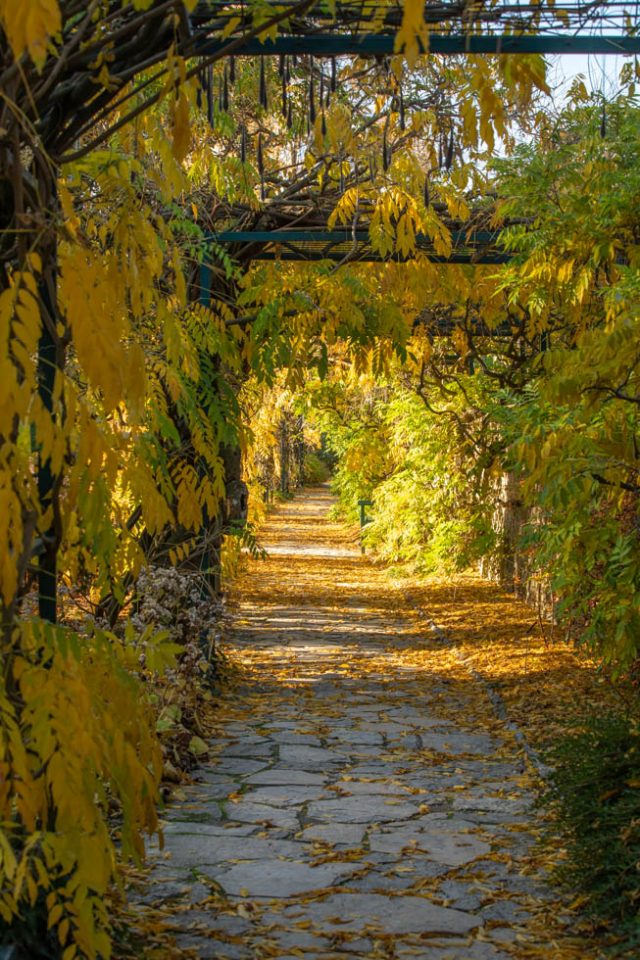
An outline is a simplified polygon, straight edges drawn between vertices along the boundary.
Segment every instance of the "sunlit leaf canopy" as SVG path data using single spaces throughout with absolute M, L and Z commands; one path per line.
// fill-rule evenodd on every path
M 443 47 L 439 40 L 454 37 L 536 37 L 542 41 L 565 38 L 569 46 L 578 30 L 582 39 L 630 36 L 634 29 L 633 4 L 568 4 L 557 10 L 553 4 L 315 4 L 247 43 L 254 56 L 225 59 L 208 77 L 201 74 L 202 90 L 219 160 L 215 169 L 216 210 L 209 223 L 214 249 L 221 245 L 243 265 L 259 260 L 353 262 L 411 258 L 420 251 L 432 262 L 497 264 L 509 256 L 495 247 L 497 239 L 483 166 L 498 144 L 510 142 L 514 125 L 530 129 L 535 115 L 531 93 L 545 88 L 543 59 L 535 54 L 490 58 L 470 54 L 455 57 L 447 54 L 473 46 Z M 199 51 L 217 54 L 229 40 L 238 41 L 269 10 L 220 3 L 196 7 L 192 19 L 199 30 L 214 9 L 218 27 L 226 37 L 202 42 Z M 235 176 L 237 158 L 243 162 L 245 196 Z M 353 56 L 331 56 L 332 51 L 347 51 Z M 433 56 L 418 58 L 420 51 L 429 49 Z
M 138 89 L 149 89 L 153 79 L 166 78 L 172 67 L 166 57 L 167 49 L 185 59 L 198 54 L 204 63 L 237 54 L 273 50 L 275 41 L 299 53 L 311 53 L 319 38 L 347 39 L 365 55 L 403 53 L 411 67 L 422 50 L 499 52 L 507 46 L 474 47 L 474 37 L 539 38 L 541 45 L 536 52 L 554 49 L 553 41 L 562 41 L 570 52 L 582 43 L 610 42 L 612 51 L 637 49 L 636 4 L 626 2 L 524 2 L 417 2 L 395 3 L 376 0 L 342 3 L 295 0 L 277 4 L 264 0 L 230 3 L 201 0 L 197 3 L 120 2 L 80 4 L 75 0 L 47 0 L 20 17 L 15 0 L 0 2 L 0 20 L 8 40 L 0 65 L 2 85 L 23 110 L 24 120 L 33 123 L 32 134 L 39 137 L 54 157 L 60 156 L 116 103 L 140 110 L 128 85 L 143 72 Z M 458 36 L 467 41 L 464 46 L 438 45 L 439 39 Z M 326 57 L 346 47 L 332 49 L 329 42 L 321 54 Z M 367 48 L 366 37 L 378 40 L 378 48 Z M 127 109 L 120 109 L 119 124 L 128 119 Z M 97 131 L 104 142 L 107 130 Z M 114 96 L 125 89 L 125 96 Z
M 249 43 L 252 54 L 279 51 L 279 56 L 262 57 L 259 82 L 261 106 L 277 116 L 279 104 L 290 135 L 286 163 L 275 117 L 248 117 L 234 97 L 230 77 L 251 68 L 251 62 L 238 57 L 238 66 L 225 68 L 207 108 L 213 121 L 214 101 L 234 118 L 241 142 L 236 151 L 258 169 L 262 207 L 260 214 L 233 230 L 239 210 L 232 211 L 227 230 L 214 237 L 243 261 L 269 259 L 347 262 L 356 260 L 405 259 L 421 248 L 434 261 L 497 263 L 506 255 L 492 248 L 497 238 L 489 229 L 488 210 L 449 209 L 431 183 L 443 169 L 461 168 L 454 185 L 473 196 L 483 194 L 484 184 L 478 168 L 517 123 L 527 126 L 526 110 L 534 90 L 545 87 L 542 59 L 523 51 L 545 51 L 549 40 L 573 41 L 617 37 L 635 43 L 635 10 L 631 4 L 564 4 L 561 9 L 550 3 L 365 3 L 317 4 Z M 470 55 L 475 48 L 469 41 L 476 38 L 538 38 L 540 47 L 518 48 L 521 56 L 490 59 Z M 247 14 L 243 5 L 213 4 L 227 37 L 241 37 L 255 22 L 257 11 Z M 395 195 L 387 220 L 375 204 L 393 182 L 414 195 L 422 193 L 434 216 L 430 224 L 410 209 L 401 191 Z M 192 17 L 199 26 L 205 22 L 204 4 L 199 4 Z M 201 51 L 220 50 L 222 40 L 203 42 Z M 428 50 L 435 55 L 417 62 L 420 52 Z M 287 232 L 290 223 L 308 232 Z M 399 218 L 403 222 L 396 235 L 393 228 Z M 465 50 L 466 57 L 447 56 Z M 461 37 L 461 45 L 445 43 Z
M 506 225 L 529 227 L 531 209 L 510 210 L 507 220 L 497 204 L 489 163 L 498 151 L 507 152 L 545 126 L 545 64 L 540 53 L 492 56 L 436 52 L 435 36 L 557 36 L 633 33 L 620 5 L 597 4 L 560 13 L 550 4 L 531 5 L 315 4 L 305 0 L 290 4 L 60 3 L 50 0 L 37 6 L 43 18 L 20 33 L 11 3 L 0 4 L 0 16 L 8 31 L 1 76 L 8 95 L 0 108 L 0 123 L 7 131 L 2 178 L 8 185 L 1 240 L 4 262 L 26 268 L 20 283 L 32 309 L 25 354 L 15 388 L 20 417 L 38 419 L 35 435 L 58 471 L 71 433 L 83 447 L 69 469 L 67 530 L 81 542 L 83 564 L 98 549 L 115 558 L 104 578 L 117 577 L 141 556 L 127 525 L 141 503 L 147 530 L 162 531 L 176 508 L 180 522 L 193 530 L 224 493 L 218 445 L 234 441 L 234 398 L 214 364 L 221 363 L 230 379 L 253 375 L 270 381 L 282 368 L 291 383 L 299 383 L 310 363 L 322 368 L 338 343 L 347 344 L 355 363 L 383 366 L 394 352 L 404 357 L 416 331 L 431 333 L 463 325 L 466 332 L 505 328 L 534 345 L 540 326 L 496 284 L 497 261 L 511 251 L 496 247 L 496 232 Z M 33 289 L 42 264 L 56 290 L 62 332 L 53 338 L 59 370 L 53 395 L 53 418 L 33 401 L 39 324 Z M 343 37 L 376 36 L 392 43 L 389 55 L 269 54 L 274 39 L 295 39 L 299 48 L 328 31 Z M 166 453 L 177 437 L 170 413 L 177 403 L 196 440 L 197 456 L 207 463 L 207 483 L 200 482 L 192 457 Z M 281 241 L 289 229 L 335 235 L 336 243 L 303 239 L 293 250 Z M 15 438 L 26 486 L 37 516 L 45 517 L 34 488 L 30 462 Z M 126 432 L 110 413 L 126 408 Z M 113 510 L 127 534 L 114 538 Z M 58 242 L 57 267 L 49 255 L 53 234 Z M 213 385 L 205 404 L 199 392 L 204 381 Z M 198 311 L 193 302 L 205 292 L 208 306 Z M 312 262 L 299 265 L 300 243 Z M 255 232 L 279 242 L 256 243 Z M 219 413 L 217 392 L 230 404 Z M 58 202 L 52 202 L 52 180 L 57 179 Z M 262 55 L 244 55 L 253 43 Z
M 260 454 L 260 426 L 250 411 L 262 407 L 264 445 L 276 443 L 277 412 L 310 389 L 363 418 L 350 468 L 365 495 L 388 473 L 390 453 L 402 472 L 423 458 L 387 519 L 392 546 L 398 530 L 441 528 L 440 555 L 480 556 L 502 493 L 492 482 L 514 462 L 527 472 L 525 492 L 539 516 L 551 517 L 541 562 L 565 597 L 577 595 L 573 619 L 590 617 L 588 642 L 624 664 L 637 654 L 637 509 L 620 498 L 637 494 L 638 269 L 637 63 L 627 62 L 626 92 L 605 106 L 576 83 L 565 117 L 549 111 L 542 51 L 580 39 L 629 50 L 638 44 L 636 4 L 385 4 L 247 3 L 234 5 L 112 0 L 0 0 L 0 259 L 0 613 L 3 668 L 0 695 L 10 757 L 0 802 L 0 821 L 15 824 L 18 856 L 0 893 L 0 917 L 9 924 L 46 898 L 47 924 L 69 956 L 109 954 L 105 897 L 117 857 L 107 829 L 110 790 L 124 808 L 123 849 L 142 850 L 141 830 L 157 826 L 151 797 L 160 775 L 152 704 L 127 673 L 141 669 L 137 638 L 79 634 L 66 612 L 83 594 L 90 609 L 114 625 L 133 595 L 142 568 L 189 560 L 208 578 L 230 518 L 227 505 L 251 446 Z M 45 628 L 27 612 L 37 578 L 40 617 L 54 621 L 61 605 L 64 626 Z M 480 262 L 486 250 L 513 257 L 506 265 Z M 32 880 L 21 888 L 13 880 L 17 869 Z M 313 261 L 292 262 L 301 245 Z M 494 55 L 516 42 L 521 53 Z M 312 44 L 330 37 L 321 57 Z M 373 411 L 382 428 L 370 438 Z
M 498 262 L 486 205 L 471 217 L 467 204 L 486 193 L 482 164 L 499 143 L 508 144 L 513 126 L 531 124 L 531 94 L 546 86 L 540 52 L 490 58 L 472 52 L 474 38 L 498 38 L 495 50 L 509 49 L 507 38 L 537 39 L 544 43 L 594 40 L 637 43 L 635 4 L 623 3 L 452 3 L 392 2 L 319 3 L 308 0 L 273 2 L 122 3 L 84 5 L 48 0 L 26 18 L 15 17 L 14 2 L 3 0 L 0 15 L 8 40 L 0 77 L 10 95 L 0 110 L 0 123 L 9 131 L 17 124 L 27 150 L 42 145 L 51 161 L 64 163 L 83 158 L 122 130 L 125 149 L 130 131 L 143 147 L 137 120 L 172 90 L 178 101 L 168 117 L 174 127 L 176 152 L 185 155 L 189 140 L 189 110 L 197 107 L 207 115 L 212 134 L 209 146 L 219 159 L 210 184 L 220 200 L 211 229 L 279 231 L 287 227 L 341 227 L 349 237 L 346 245 L 331 235 L 327 245 L 293 243 L 280 252 L 285 260 L 303 253 L 309 260 L 405 259 L 419 248 L 436 260 Z M 275 256 L 254 237 L 250 245 L 230 250 L 242 262 Z M 426 218 L 408 204 L 408 196 L 425 198 Z M 382 188 L 390 210 L 373 209 Z M 464 205 L 450 200 L 455 191 L 466 198 Z M 332 56 L 331 51 L 347 50 L 351 56 Z M 458 37 L 463 46 L 440 43 Z M 280 122 L 274 100 L 283 101 Z M 295 52 L 271 56 L 275 48 Z M 389 185 L 401 188 L 391 197 Z

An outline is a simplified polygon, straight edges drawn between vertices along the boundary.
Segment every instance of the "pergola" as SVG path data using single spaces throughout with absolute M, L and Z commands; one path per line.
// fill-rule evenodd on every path
M 482 2 L 427 0 L 423 12 L 428 31 L 418 41 L 421 52 L 440 55 L 563 54 L 640 54 L 640 6 L 636 3 L 571 0 L 559 6 L 549 3 L 501 0 Z M 404 51 L 397 41 L 404 6 L 397 2 L 382 3 L 377 0 L 357 0 L 336 5 L 334 14 L 327 5 L 312 2 L 306 12 L 283 24 L 276 39 L 250 38 L 229 55 L 238 56 L 306 56 L 320 60 L 349 57 L 382 59 Z M 338 263 L 400 261 L 406 258 L 396 253 L 385 257 L 374 251 L 366 229 L 332 229 L 304 224 L 304 229 L 283 228 L 225 229 L 208 236 L 212 244 L 227 247 L 229 254 L 242 260 L 318 262 L 323 260 Z M 499 246 L 499 231 L 486 229 L 452 229 L 452 252 L 448 258 L 436 253 L 428 237 L 417 236 L 416 251 L 434 263 L 485 264 L 496 265 L 510 261 L 511 255 Z M 228 31 L 228 40 L 211 37 L 198 42 L 195 49 L 204 57 L 217 57 L 241 40 L 243 33 L 253 25 L 249 18 L 239 16 L 237 5 L 215 0 L 200 3 L 192 17 L 193 27 L 199 31 L 215 25 Z M 201 274 L 201 302 L 208 303 L 210 276 L 205 252 Z M 286 0 L 282 8 L 296 6 L 292 0 Z M 232 15 L 237 19 L 234 29 L 230 29 Z
M 426 27 L 416 39 L 420 52 L 441 55 L 561 54 L 640 54 L 640 15 L 638 3 L 570 0 L 557 6 L 546 0 L 427 0 L 423 8 Z M 250 8 L 221 0 L 201 0 L 191 15 L 184 12 L 177 52 L 198 62 L 192 73 L 225 57 L 285 56 L 385 58 L 406 52 L 406 44 L 398 43 L 397 36 L 402 27 L 403 3 L 374 0 L 352 0 L 346 3 L 332 4 L 283 0 L 277 4 L 278 36 L 265 40 Z M 241 252 L 244 259 L 348 262 L 363 261 L 402 260 L 397 254 L 386 258 L 375 253 L 366 230 L 307 228 L 296 229 L 256 230 L 224 230 L 209 237 L 210 245 L 224 245 L 233 256 Z M 32 100 L 43 142 L 49 145 L 53 156 L 67 159 L 76 136 L 106 114 L 115 95 L 103 89 L 95 95 L 89 59 L 85 65 L 78 54 L 71 58 L 60 74 L 60 82 L 40 101 Z M 158 32 L 169 4 L 153 3 L 148 11 L 123 14 L 122 41 L 115 49 L 111 73 L 124 87 L 142 71 L 161 63 L 173 38 Z M 500 265 L 510 257 L 499 245 L 497 231 L 460 229 L 452 233 L 453 248 L 450 258 L 437 255 L 427 237 L 418 237 L 418 252 L 436 262 Z M 44 538 L 48 544 L 39 560 L 39 611 L 42 618 L 56 622 L 56 536 L 53 528 Z M 55 343 L 45 325 L 40 342 L 41 396 L 46 407 L 51 410 L 56 358 Z M 39 462 L 39 494 L 42 504 L 50 504 L 54 483 L 49 460 Z M 209 303 L 211 253 L 205 251 L 201 270 L 200 300 Z M 147 19 L 136 35 L 127 33 L 127 15 L 131 21 Z

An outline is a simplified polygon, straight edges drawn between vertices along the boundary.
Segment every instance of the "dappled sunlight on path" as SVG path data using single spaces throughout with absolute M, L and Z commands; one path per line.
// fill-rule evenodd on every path
M 415 957 L 424 960 L 504 960 L 508 957 L 587 958 L 597 956 L 567 932 L 571 921 L 537 871 L 531 853 L 540 825 L 531 807 L 537 784 L 513 731 L 497 717 L 484 687 L 405 603 L 401 590 L 361 552 L 352 532 L 326 518 L 332 500 L 326 488 L 312 488 L 278 509 L 265 525 L 262 538 L 270 559 L 252 562 L 234 591 L 230 656 L 240 664 L 240 682 L 217 701 L 210 762 L 199 772 L 199 781 L 167 812 L 166 851 L 159 851 L 147 902 L 168 905 L 178 945 L 199 958 L 264 958 Z

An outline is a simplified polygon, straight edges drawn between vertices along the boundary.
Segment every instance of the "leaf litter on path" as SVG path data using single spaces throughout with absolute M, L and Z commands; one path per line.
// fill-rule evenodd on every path
M 596 943 L 575 934 L 575 913 L 549 885 L 544 857 L 535 846 L 545 820 L 531 808 L 540 786 L 509 718 L 522 719 L 512 659 L 501 675 L 510 677 L 508 718 L 498 716 L 483 680 L 500 660 L 495 634 L 529 609 L 501 599 L 499 615 L 490 610 L 491 587 L 472 578 L 458 585 L 456 597 L 435 581 L 417 588 L 419 605 L 452 632 L 474 664 L 474 674 L 452 645 L 443 644 L 406 600 L 404 590 L 351 544 L 351 532 L 326 518 L 333 499 L 325 488 L 311 488 L 268 518 L 261 533 L 270 559 L 249 561 L 231 596 L 232 621 L 226 654 L 235 665 L 232 680 L 211 705 L 209 761 L 199 772 L 202 781 L 184 789 L 187 799 L 167 809 L 166 858 L 151 848 L 153 868 L 137 911 L 143 928 L 151 905 L 155 924 L 174 938 L 167 957 L 264 958 L 419 957 L 423 960 L 503 960 L 507 957 L 596 960 L 601 954 Z M 230 780 L 208 800 L 208 777 Z

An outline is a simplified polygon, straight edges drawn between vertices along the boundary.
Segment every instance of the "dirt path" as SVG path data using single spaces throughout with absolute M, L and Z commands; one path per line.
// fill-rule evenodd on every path
M 557 910 L 527 859 L 539 825 L 530 809 L 532 780 L 520 745 L 495 714 L 484 689 L 411 612 L 383 572 L 360 554 L 351 534 L 325 517 L 332 500 L 324 488 L 313 488 L 280 509 L 262 531 L 270 560 L 253 562 L 237 591 L 231 650 L 246 668 L 247 685 L 222 699 L 213 750 L 215 754 L 184 801 L 169 808 L 165 851 L 159 854 L 148 902 L 171 904 L 179 944 L 202 958 L 258 958 L 417 957 L 423 960 L 504 960 L 508 957 L 587 957 L 589 951 L 543 926 Z

